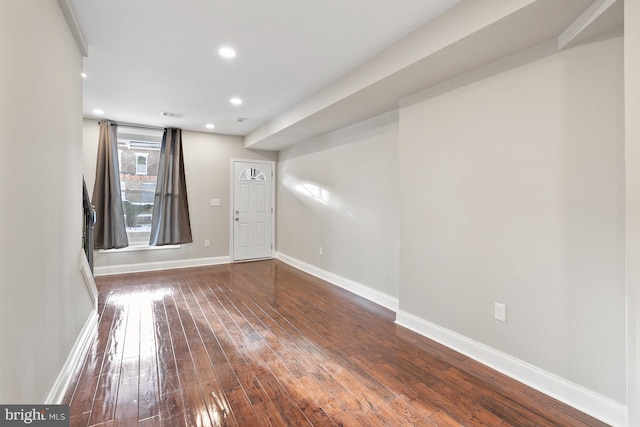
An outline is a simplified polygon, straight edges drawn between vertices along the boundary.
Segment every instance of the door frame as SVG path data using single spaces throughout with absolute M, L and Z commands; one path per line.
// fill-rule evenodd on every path
M 270 258 L 274 258 L 276 244 L 275 225 L 275 217 L 276 213 L 275 200 L 276 200 L 275 193 L 276 165 L 276 161 L 239 158 L 231 158 L 230 163 L 230 182 L 229 215 L 229 225 L 230 233 L 229 250 L 231 262 L 245 262 L 245 260 L 236 261 L 234 251 L 234 235 L 235 231 L 234 222 L 235 185 L 235 163 L 240 162 L 246 163 L 267 164 L 271 165 L 272 174 L 271 181 L 271 186 L 272 228 L 271 233 L 272 245 Z

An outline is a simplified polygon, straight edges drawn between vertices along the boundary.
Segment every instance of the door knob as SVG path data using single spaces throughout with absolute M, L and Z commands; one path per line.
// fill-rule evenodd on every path
M 237 221 L 238 223 L 239 219 L 238 217 L 237 217 L 235 217 L 235 221 Z

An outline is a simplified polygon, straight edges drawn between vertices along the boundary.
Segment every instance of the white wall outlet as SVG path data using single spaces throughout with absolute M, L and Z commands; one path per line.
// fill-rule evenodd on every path
M 210 241 L 209 239 L 205 239 L 204 241 L 204 245 L 205 247 L 209 247 L 210 245 Z
M 220 206 L 220 199 L 210 199 L 210 206 Z
M 504 322 L 508 321 L 507 320 L 507 309 L 506 305 L 498 303 L 495 303 L 494 310 L 494 315 L 495 319 Z
M 322 256 L 323 254 L 323 247 L 319 247 L 319 255 Z

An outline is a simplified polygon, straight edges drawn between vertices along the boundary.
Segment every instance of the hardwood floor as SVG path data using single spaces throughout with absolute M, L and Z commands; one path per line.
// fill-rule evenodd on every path
M 394 324 L 394 313 L 275 260 L 98 278 L 100 319 L 99 330 L 80 372 L 75 374 L 64 401 L 70 404 L 71 426 L 220 426 L 224 425 L 257 426 L 341 425 L 348 426 L 599 426 L 604 424 L 498 373 L 458 353 Z

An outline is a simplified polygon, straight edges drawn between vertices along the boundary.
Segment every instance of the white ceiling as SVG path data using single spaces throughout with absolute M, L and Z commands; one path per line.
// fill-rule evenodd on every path
M 369 59 L 382 50 L 453 6 L 460 0 L 284 0 L 108 0 L 71 0 L 89 47 L 89 55 L 84 61 L 84 70 L 88 76 L 84 82 L 84 112 L 86 117 L 97 117 L 91 110 L 102 109 L 105 117 L 117 121 L 147 125 L 174 126 L 189 130 L 206 131 L 205 123 L 214 123 L 216 127 L 212 132 L 236 135 L 245 135 Z M 234 60 L 225 60 L 218 56 L 217 49 L 225 45 L 232 46 L 238 53 Z M 228 103 L 232 96 L 240 96 L 245 102 L 239 108 Z M 183 118 L 167 118 L 160 115 L 161 111 L 185 114 Z M 236 122 L 237 117 L 247 118 L 244 123 Z

